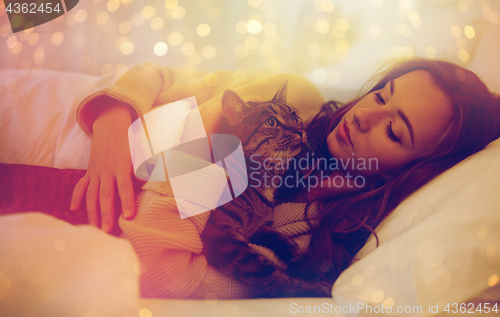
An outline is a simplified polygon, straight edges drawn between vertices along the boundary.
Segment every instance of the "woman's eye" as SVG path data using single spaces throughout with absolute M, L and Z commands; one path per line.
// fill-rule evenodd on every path
M 391 121 L 387 127 L 387 133 L 389 138 L 393 141 L 398 143 L 400 142 L 399 138 L 397 138 L 392 129 L 392 123 Z
M 380 94 L 381 93 L 374 93 L 376 97 L 376 100 L 379 104 L 384 105 L 385 105 L 385 101 Z
M 275 118 L 273 117 L 271 117 L 267 119 L 265 123 L 269 126 L 274 127 L 278 126 L 277 125 L 277 122 Z

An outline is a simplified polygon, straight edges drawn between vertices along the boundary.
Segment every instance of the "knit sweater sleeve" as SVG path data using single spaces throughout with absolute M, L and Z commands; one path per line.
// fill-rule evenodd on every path
M 139 211 L 133 220 L 125 220 L 122 216 L 119 220 L 119 224 L 123 231 L 123 236 L 131 242 L 139 258 L 141 266 L 140 288 L 142 297 L 181 298 L 187 298 L 197 289 L 207 270 L 208 263 L 202 253 L 202 244 L 200 236 L 210 213 L 205 213 L 185 219 L 180 218 L 174 197 L 169 182 L 148 182 L 144 187 L 137 200 L 137 207 Z
M 135 64 L 127 70 L 112 76 L 106 76 L 96 82 L 76 100 L 77 105 L 77 121 L 80 126 L 88 135 L 92 135 L 92 125 L 100 112 L 100 108 L 113 101 L 118 101 L 130 107 L 134 116 L 132 120 L 142 116 L 156 106 L 195 96 L 199 105 L 215 96 L 220 95 L 225 89 L 236 87 L 254 79 L 261 74 L 257 72 L 243 72 L 223 71 L 211 72 L 207 70 L 203 70 L 184 68 L 179 68 L 163 66 L 155 62 L 144 62 Z

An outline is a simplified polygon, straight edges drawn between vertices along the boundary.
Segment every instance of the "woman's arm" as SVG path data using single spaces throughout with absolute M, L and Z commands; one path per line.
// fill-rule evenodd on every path
M 132 109 L 127 105 L 115 100 L 111 99 L 100 108 L 100 113 L 93 124 L 93 134 L 88 168 L 86 173 L 75 186 L 72 197 L 70 210 L 74 211 L 79 209 L 84 196 L 86 200 L 87 215 L 89 223 L 95 226 L 101 225 L 103 231 L 110 232 L 113 228 L 115 212 L 115 203 L 121 203 L 123 213 L 126 218 L 132 217 L 135 213 L 132 165 L 128 142 L 127 131 L 133 116 Z M 114 201 L 117 193 L 121 201 Z
M 71 210 L 77 210 L 81 205 L 82 199 L 86 198 L 89 221 L 107 231 L 112 230 L 115 211 L 115 204 L 121 201 L 122 211 L 127 219 L 135 217 L 133 182 L 134 181 L 132 164 L 129 150 L 127 129 L 133 121 L 150 111 L 152 107 L 195 96 L 198 104 L 223 93 L 226 89 L 235 87 L 243 84 L 255 76 L 248 76 L 244 78 L 235 78 L 233 73 L 223 71 L 212 73 L 208 71 L 165 67 L 153 62 L 137 64 L 121 76 L 103 78 L 90 93 L 78 100 L 77 120 L 84 131 L 92 137 L 92 146 L 87 173 L 77 185 L 72 196 Z M 222 119 L 222 111 L 219 100 L 205 104 L 200 109 L 207 133 L 215 133 Z

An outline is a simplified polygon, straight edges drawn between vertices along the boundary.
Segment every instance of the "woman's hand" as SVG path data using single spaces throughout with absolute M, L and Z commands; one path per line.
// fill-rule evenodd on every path
M 118 194 L 120 199 L 123 213 L 126 219 L 132 219 L 135 215 L 133 176 L 133 168 L 128 141 L 128 129 L 131 123 L 132 116 L 128 106 L 117 102 L 113 102 L 103 108 L 93 125 L 93 133 L 89 163 L 86 174 L 76 185 L 72 196 L 70 210 L 74 211 L 79 209 L 83 198 L 86 193 L 86 205 L 89 224 L 99 227 L 107 233 L 112 230 L 115 219 L 115 195 Z

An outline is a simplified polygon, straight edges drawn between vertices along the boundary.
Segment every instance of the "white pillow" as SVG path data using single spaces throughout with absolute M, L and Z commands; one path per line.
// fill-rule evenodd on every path
M 348 269 L 343 272 L 335 284 L 332 293 L 336 302 L 342 306 L 351 303 L 363 303 L 373 306 L 423 306 L 423 314 L 428 313 L 429 305 L 434 306 L 438 304 L 439 312 L 443 311 L 448 303 L 462 303 L 498 284 L 500 273 L 500 180 L 500 139 L 497 139 L 480 152 L 473 155 L 438 177 L 405 200 L 376 230 L 381 244 L 377 249 L 373 235 L 355 257 L 362 260 L 353 263 Z

